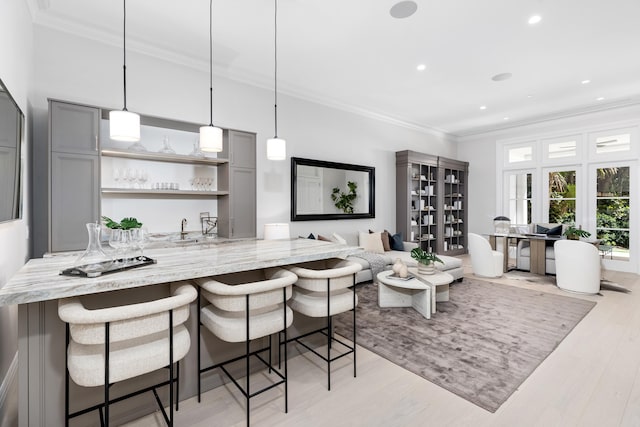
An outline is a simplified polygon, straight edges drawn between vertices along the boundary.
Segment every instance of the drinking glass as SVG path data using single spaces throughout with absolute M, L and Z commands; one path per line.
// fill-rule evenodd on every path
M 122 174 L 120 169 L 118 168 L 114 168 L 113 172 L 113 176 L 115 184 L 116 189 L 117 188 L 119 187 L 119 183 L 118 181 L 122 178 Z
M 132 245 L 136 248 L 140 250 L 140 257 L 134 257 L 134 259 L 143 260 L 144 258 L 143 250 L 146 245 L 147 241 L 147 232 L 145 227 L 141 227 L 139 228 L 131 229 L 130 231 L 131 235 L 131 239 Z
M 125 261 L 122 255 L 123 250 L 127 244 L 125 230 L 119 229 L 112 229 L 109 238 L 109 246 L 114 249 L 114 264 L 122 265 Z

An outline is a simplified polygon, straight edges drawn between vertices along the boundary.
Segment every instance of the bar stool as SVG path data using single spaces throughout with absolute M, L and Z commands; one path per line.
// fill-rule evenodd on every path
M 356 377 L 356 315 L 357 297 L 355 287 L 355 274 L 362 269 L 360 264 L 340 259 L 327 259 L 286 267 L 299 277 L 295 284 L 290 305 L 293 310 L 309 317 L 326 318 L 326 326 L 290 340 L 294 340 L 327 362 L 327 380 L 328 390 L 331 390 L 331 362 L 347 355 L 353 353 L 353 367 L 354 377 Z M 353 310 L 353 344 L 349 345 L 333 336 L 332 316 L 349 310 Z M 327 336 L 327 356 L 323 355 L 304 343 L 301 339 L 317 333 L 321 333 Z M 331 348 L 334 341 L 345 347 L 347 351 L 331 358 Z M 347 290 L 351 287 L 352 291 Z
M 179 282 L 170 285 L 170 295 L 159 299 L 127 305 L 93 309 L 87 307 L 84 297 L 72 297 L 58 300 L 58 313 L 61 320 L 66 322 L 65 393 L 65 427 L 71 419 L 95 410 L 99 411 L 101 425 L 109 425 L 109 405 L 152 390 L 168 425 L 173 426 L 174 383 L 179 383 L 179 362 L 188 352 L 190 345 L 190 336 L 184 324 L 189 316 L 189 304 L 197 298 L 197 290 L 187 282 Z M 169 371 L 169 380 L 116 398 L 110 398 L 109 388 L 112 384 L 166 367 Z M 87 387 L 104 386 L 104 402 L 70 414 L 69 403 L 69 377 L 79 386 Z M 155 388 L 169 385 L 170 415 L 167 414 Z M 179 387 L 176 387 L 176 410 L 178 409 Z M 178 365 L 176 378 L 174 378 L 174 362 Z
M 272 353 L 271 348 L 272 334 L 283 331 L 286 338 L 286 330 L 293 322 L 293 313 L 286 303 L 292 294 L 292 286 L 298 277 L 289 271 L 279 268 L 263 269 L 199 279 L 195 280 L 199 287 L 198 292 L 209 304 L 201 308 L 202 298 L 198 298 L 198 334 L 202 337 L 202 325 L 221 340 L 234 343 L 245 342 L 245 351 L 243 355 L 203 368 L 201 364 L 200 340 L 198 340 L 198 402 L 200 402 L 202 374 L 219 367 L 231 380 L 246 398 L 246 414 L 247 426 L 250 426 L 250 398 L 282 384 L 285 390 L 285 413 L 288 412 L 287 360 L 286 347 L 284 356 L 285 360 L 283 372 L 276 370 L 272 363 Z M 252 392 L 250 381 L 250 356 L 254 356 L 280 379 L 271 384 Z M 224 366 L 244 359 L 246 370 L 246 381 L 244 389 Z M 250 351 L 251 340 L 269 336 L 269 346 Z M 268 362 L 260 355 L 268 350 Z

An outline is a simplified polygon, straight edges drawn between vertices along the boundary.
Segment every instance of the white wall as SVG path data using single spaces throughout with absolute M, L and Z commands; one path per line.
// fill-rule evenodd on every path
M 26 3 L 22 0 L 7 0 L 2 2 L 0 17 L 0 50 L 2 58 L 0 62 L 0 77 L 28 119 L 30 82 L 32 59 L 32 26 Z M 0 287 L 4 286 L 7 281 L 24 263 L 28 258 L 27 226 L 29 202 L 28 179 L 23 184 L 23 219 L 0 224 Z M 17 306 L 0 307 L 0 386 L 5 385 L 6 375 L 17 350 Z M 26 143 L 24 144 L 22 157 L 23 177 L 28 177 L 28 166 L 26 160 L 28 155 Z M 26 128 L 27 136 L 30 131 Z
M 292 223 L 292 235 L 337 231 L 347 233 L 357 230 L 395 228 L 395 151 L 407 149 L 455 158 L 455 145 L 442 138 L 290 97 L 282 94 L 278 100 L 279 136 L 287 139 L 287 155 L 292 156 L 372 166 L 376 167 L 376 218 L 372 220 L 331 221 Z M 34 101 L 40 124 L 44 121 L 47 97 L 105 107 L 122 108 L 121 74 L 121 47 L 101 44 L 42 27 L 35 27 L 35 60 L 36 94 Z M 290 222 L 290 161 L 276 162 L 266 160 L 265 140 L 273 135 L 273 91 L 269 88 L 263 89 L 214 76 L 214 120 L 219 126 L 257 132 L 258 234 L 262 235 L 262 224 L 270 222 Z M 128 109 L 143 114 L 202 123 L 208 122 L 208 69 L 196 70 L 134 52 L 127 52 Z M 36 143 L 38 149 L 44 149 L 46 140 L 43 134 Z M 172 231 L 179 223 L 172 220 L 166 224 Z M 148 213 L 133 212 L 140 220 Z

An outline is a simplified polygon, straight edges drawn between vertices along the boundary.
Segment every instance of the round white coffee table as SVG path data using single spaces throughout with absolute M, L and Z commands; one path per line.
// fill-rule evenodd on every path
M 434 314 L 436 310 L 436 303 L 438 302 L 449 301 L 449 285 L 453 282 L 454 278 L 448 273 L 436 270 L 436 272 L 432 274 L 420 274 L 417 268 L 409 268 L 409 273 L 415 276 L 419 280 L 432 286 L 432 310 Z
M 378 289 L 378 305 L 383 308 L 390 307 L 412 307 L 419 313 L 427 319 L 430 319 L 432 311 L 432 287 L 416 278 L 408 279 L 408 280 L 390 277 L 395 272 L 391 271 L 383 271 L 377 275 Z

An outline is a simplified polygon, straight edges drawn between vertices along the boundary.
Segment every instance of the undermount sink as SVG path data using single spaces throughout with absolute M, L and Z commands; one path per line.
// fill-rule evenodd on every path
M 154 233 L 149 235 L 149 242 L 169 243 L 179 245 L 185 245 L 194 244 L 200 242 L 203 236 L 194 234 L 190 235 L 188 234 L 182 238 L 181 233 L 177 232 L 175 233 Z

